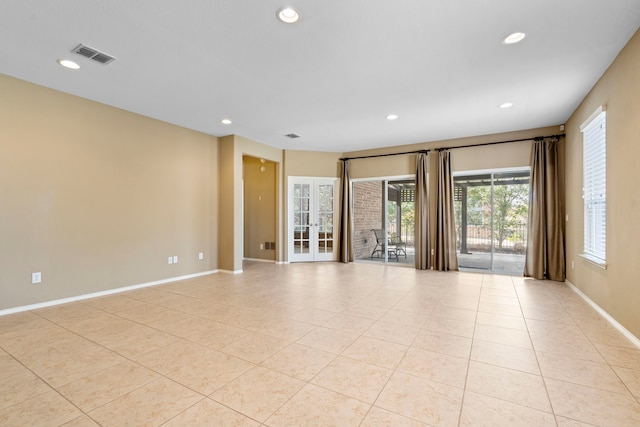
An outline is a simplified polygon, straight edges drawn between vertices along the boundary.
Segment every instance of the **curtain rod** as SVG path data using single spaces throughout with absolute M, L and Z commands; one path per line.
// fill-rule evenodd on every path
M 431 151 L 440 151 L 448 149 L 465 148 L 484 146 L 508 143 L 528 141 L 538 141 L 547 138 L 557 138 L 566 136 L 566 134 L 555 134 L 557 135 L 545 136 L 546 137 L 541 136 L 529 138 L 501 141 L 459 146 L 444 147 L 404 152 L 372 155 L 340 158 L 341 161 L 370 158 L 382 157 L 400 155 L 423 153 L 427 153 Z

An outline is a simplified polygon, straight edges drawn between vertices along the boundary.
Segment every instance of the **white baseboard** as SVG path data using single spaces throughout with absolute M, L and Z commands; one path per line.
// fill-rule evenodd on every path
M 278 265 L 287 265 L 291 263 L 288 261 L 276 261 L 275 263 Z
M 619 331 L 630 341 L 637 347 L 640 348 L 640 339 L 634 335 L 629 331 L 609 314 L 592 300 L 585 294 L 573 284 L 567 280 L 566 282 L 569 287 L 582 298 L 590 305 L 604 318 L 614 327 Z
M 218 272 L 228 274 L 239 274 L 243 273 L 243 270 L 229 270 L 219 269 Z
M 276 263 L 276 261 L 272 260 L 259 259 L 255 258 L 243 258 L 243 261 L 261 262 L 264 263 Z
M 58 305 L 93 298 L 119 293 L 137 289 L 159 285 L 198 277 L 213 274 L 219 272 L 219 270 L 212 270 L 210 271 L 202 272 L 150 282 L 101 291 L 77 296 L 59 299 L 23 306 L 8 309 L 0 310 L 0 316 Z

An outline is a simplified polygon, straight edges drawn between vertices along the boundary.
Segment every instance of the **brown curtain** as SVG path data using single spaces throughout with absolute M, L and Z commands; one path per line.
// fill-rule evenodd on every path
M 438 186 L 436 216 L 436 229 L 435 268 L 441 271 L 458 270 L 458 264 L 456 250 L 456 237 L 454 207 L 453 180 L 451 171 L 450 150 L 439 150 L 438 169 Z
M 419 153 L 416 157 L 416 179 L 415 202 L 415 268 L 423 270 L 431 268 L 430 255 L 429 211 L 428 187 L 427 176 L 427 161 L 428 157 L 426 153 Z
M 348 160 L 342 160 L 342 166 L 341 189 L 340 195 L 341 217 L 340 226 L 339 249 L 339 261 L 346 263 L 354 261 L 353 226 L 352 198 L 350 180 L 350 165 Z
M 547 279 L 564 282 L 566 273 L 565 266 L 564 227 L 561 208 L 561 201 L 557 151 L 558 139 L 554 138 L 549 140 L 535 141 L 532 149 L 530 203 L 528 227 L 528 239 L 524 275 L 538 279 Z

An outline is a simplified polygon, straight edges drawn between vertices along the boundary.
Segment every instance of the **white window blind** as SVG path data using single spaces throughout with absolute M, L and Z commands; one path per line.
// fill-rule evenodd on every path
M 594 261 L 604 264 L 606 260 L 606 113 L 601 107 L 580 127 L 583 134 L 583 178 L 584 218 L 584 255 Z

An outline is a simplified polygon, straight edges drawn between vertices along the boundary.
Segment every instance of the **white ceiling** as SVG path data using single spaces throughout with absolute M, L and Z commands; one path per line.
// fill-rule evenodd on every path
M 640 0 L 120 0 L 0 0 L 0 72 L 35 83 L 216 136 L 237 134 L 278 148 L 342 152 L 563 124 L 640 25 Z M 117 61 L 105 66 L 69 51 L 81 42 L 117 57 Z M 297 8 L 302 17 L 298 24 L 288 25 L 276 20 L 276 11 L 287 4 Z M 526 32 L 527 38 L 518 45 L 504 46 L 501 38 L 515 31 Z M 83 67 L 77 71 L 66 70 L 55 62 L 58 58 L 71 58 Z M 505 111 L 497 107 L 508 100 L 516 105 Z M 400 115 L 396 122 L 384 119 L 390 112 Z M 283 135 L 296 132 L 301 137 L 292 141 Z M 222 117 L 234 120 L 232 125 L 221 125 Z

